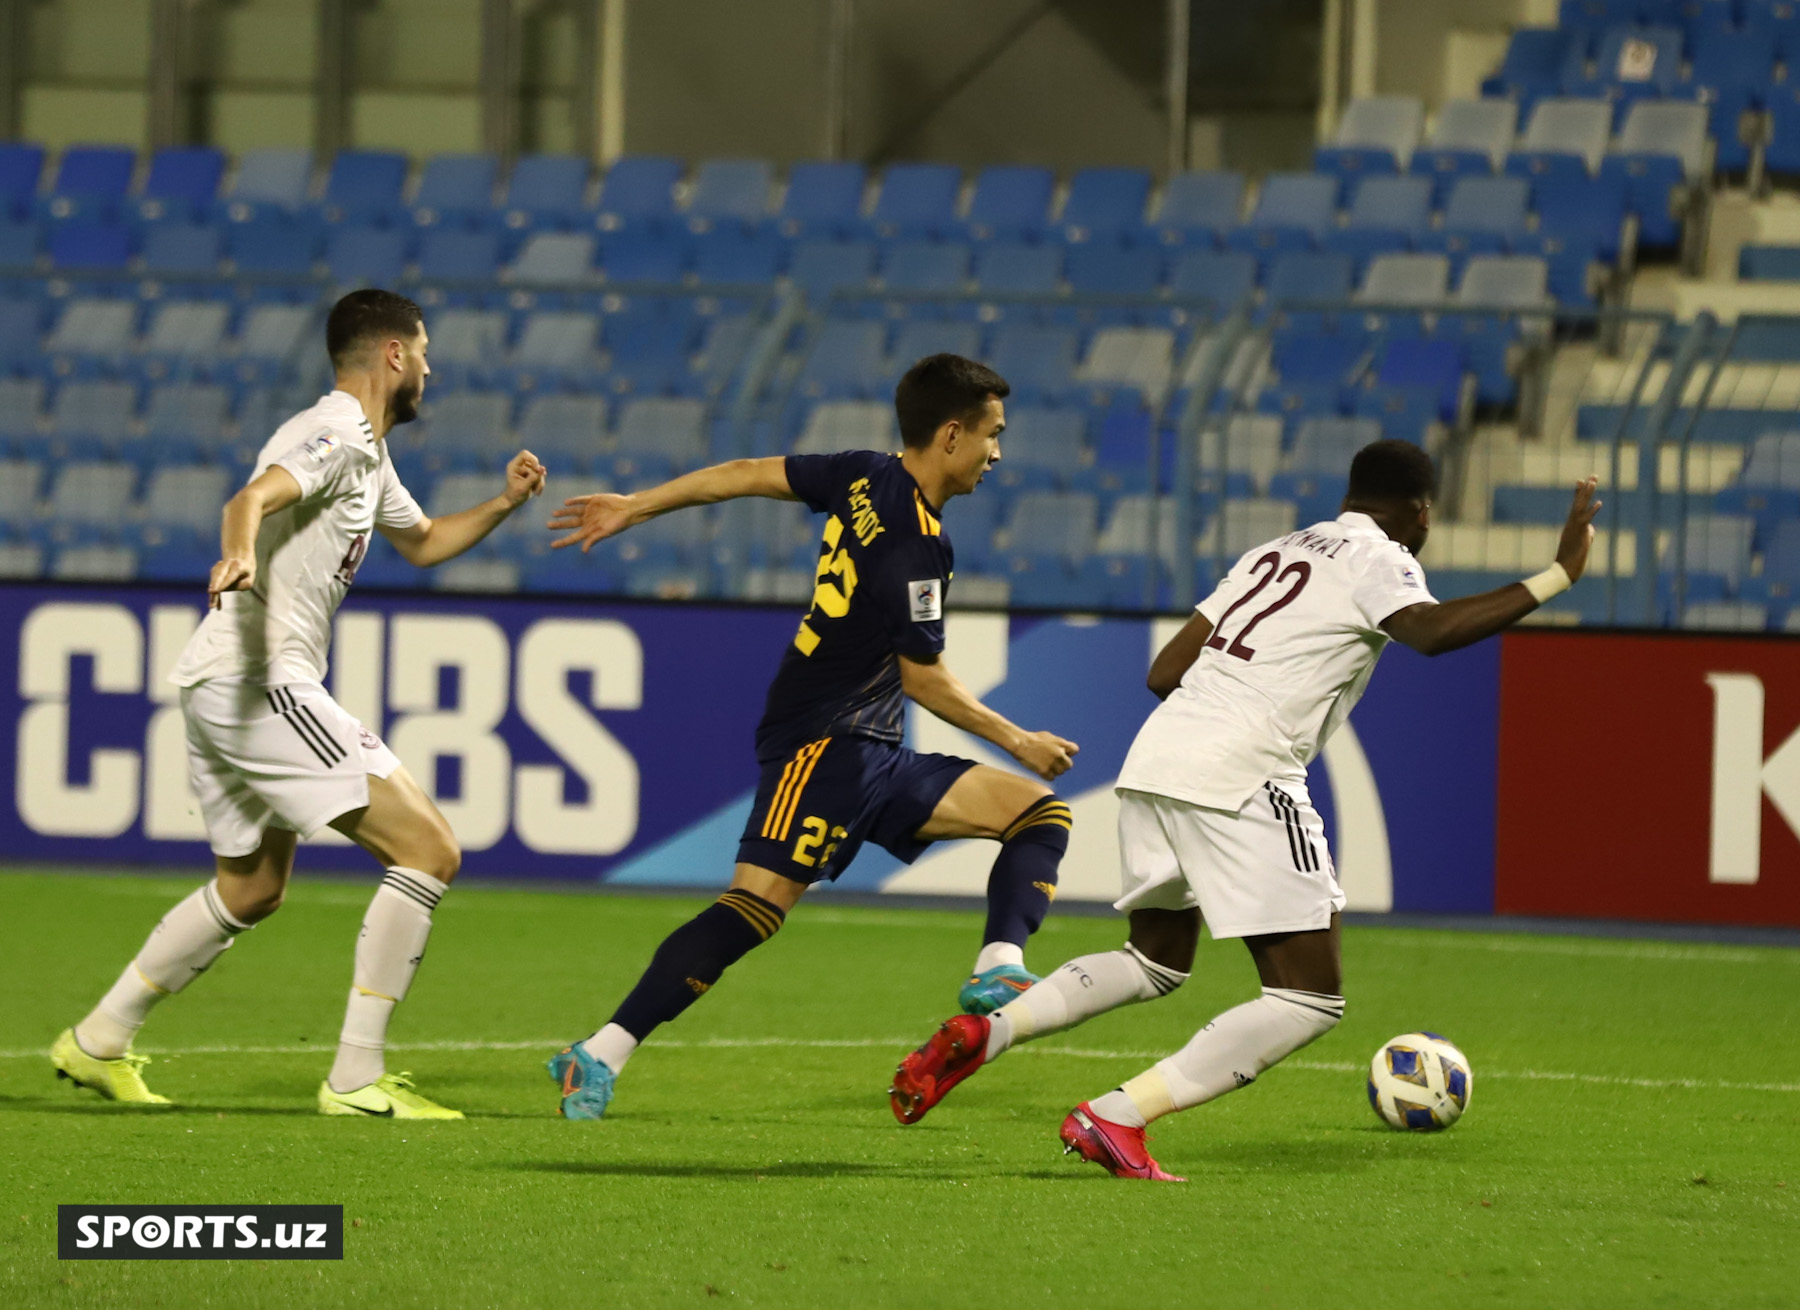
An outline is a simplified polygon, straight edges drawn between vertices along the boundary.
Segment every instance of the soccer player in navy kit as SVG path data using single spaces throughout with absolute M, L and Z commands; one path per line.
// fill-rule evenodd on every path
M 826 515 L 812 600 L 770 688 L 755 743 L 761 774 L 752 813 L 740 842 L 731 890 L 664 940 L 642 978 L 605 1027 L 554 1055 L 548 1068 L 563 1090 L 561 1112 L 566 1118 L 599 1119 L 611 1099 L 615 1078 L 640 1042 L 712 987 L 728 966 L 773 935 L 809 885 L 839 876 L 867 840 L 911 863 L 933 840 L 978 836 L 1002 842 L 988 885 L 989 911 L 984 945 L 960 1000 L 969 1012 L 988 1013 L 1036 981 L 1023 967 L 1023 944 L 1047 913 L 1070 832 L 1070 809 L 1039 781 L 956 757 L 912 752 L 902 745 L 906 699 L 995 744 L 1046 781 L 1069 769 L 1077 746 L 1048 732 L 1027 732 L 982 704 L 943 665 L 943 606 L 954 557 L 939 514 L 948 497 L 972 492 L 999 457 L 1008 384 L 990 368 L 944 353 L 920 360 L 899 383 L 894 400 L 905 450 L 900 456 L 867 451 L 740 460 L 703 469 L 638 494 L 574 497 L 552 519 L 551 528 L 573 530 L 555 544 L 588 547 L 663 512 L 745 496 L 798 500 Z

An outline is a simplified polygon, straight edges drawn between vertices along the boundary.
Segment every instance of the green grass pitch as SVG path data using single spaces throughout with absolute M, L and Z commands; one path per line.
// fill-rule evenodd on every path
M 1358 927 L 1345 934 L 1348 1016 L 1338 1029 L 1250 1088 L 1156 1125 L 1154 1150 L 1187 1186 L 1120 1182 L 1060 1154 L 1055 1132 L 1065 1111 L 1180 1045 L 1207 1016 L 1254 993 L 1254 976 L 1239 945 L 1204 943 L 1193 981 L 1170 999 L 1118 1012 L 1011 1054 L 910 1130 L 893 1123 L 884 1094 L 895 1061 L 947 1013 L 978 940 L 974 913 L 810 905 L 633 1061 L 607 1121 L 563 1123 L 541 1061 L 606 1017 L 659 940 L 703 901 L 460 887 L 444 901 L 426 965 L 396 1020 L 390 1067 L 415 1070 L 422 1090 L 469 1112 L 466 1123 L 428 1124 L 325 1119 L 312 1112 L 347 990 L 353 937 L 372 885 L 299 880 L 287 907 L 154 1017 L 142 1040 L 151 1085 L 182 1103 L 174 1112 L 124 1110 L 54 1080 L 41 1052 L 110 982 L 163 910 L 199 878 L 0 874 L 0 1306 L 207 1306 L 770 1305 L 786 1306 L 1510 1305 L 1794 1305 L 1800 1283 L 1800 950 Z M 343 1203 L 347 1222 L 343 1262 L 57 1262 L 56 1203 Z M 1368 1110 L 1361 1071 L 1382 1040 L 1420 1026 L 1444 1032 L 1468 1051 L 1477 1080 L 1469 1116 L 1452 1132 L 1428 1136 L 1390 1132 Z M 1117 920 L 1054 916 L 1030 951 L 1038 968 L 1120 942 Z

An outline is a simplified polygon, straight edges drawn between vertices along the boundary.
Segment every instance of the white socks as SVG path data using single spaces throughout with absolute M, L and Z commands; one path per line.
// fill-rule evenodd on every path
M 1009 942 L 998 941 L 985 944 L 979 953 L 972 972 L 978 974 L 1003 965 L 1012 965 L 1023 967 L 1024 955 L 1022 946 Z
M 1343 1018 L 1344 998 L 1299 990 L 1264 987 L 1262 997 L 1221 1014 L 1199 1032 L 1178 1052 L 1114 1091 L 1091 1101 L 1094 1112 L 1109 1121 L 1139 1127 L 1171 1111 L 1193 1107 L 1254 1081 L 1259 1074 L 1333 1028 Z
M 344 1093 L 371 1084 L 385 1073 L 384 1052 L 388 1022 L 396 1003 L 404 998 L 422 957 L 430 934 L 432 913 L 447 888 L 443 882 L 417 870 L 396 866 L 389 868 L 366 913 L 356 949 L 354 977 L 337 1054 L 328 1081 L 333 1090 Z
M 183 899 L 164 916 L 137 955 L 91 1013 L 75 1029 L 75 1038 L 83 1050 L 99 1060 L 123 1057 L 152 1007 L 164 997 L 180 991 L 214 962 L 231 945 L 236 935 L 252 926 L 235 918 L 226 910 L 215 879 Z
M 1067 963 L 991 1015 L 986 1060 L 992 1061 L 1013 1044 L 1073 1026 L 1108 1010 L 1169 994 L 1189 976 L 1157 964 L 1129 944 L 1122 950 L 1084 956 Z
M 618 1024 L 610 1022 L 580 1044 L 588 1055 L 609 1067 L 615 1075 L 621 1072 L 639 1044 L 638 1039 Z

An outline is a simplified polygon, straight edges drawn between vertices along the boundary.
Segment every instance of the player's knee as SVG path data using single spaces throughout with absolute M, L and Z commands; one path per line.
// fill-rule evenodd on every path
M 1278 1004 L 1301 1031 L 1303 1044 L 1314 1040 L 1328 1032 L 1340 1022 L 1344 1014 L 1345 1000 L 1341 995 L 1293 988 L 1283 988 L 1264 986 L 1262 995 L 1266 1000 Z
M 1191 970 L 1201 929 L 1201 915 L 1197 908 L 1175 910 L 1145 909 L 1131 911 L 1129 947 L 1143 958 L 1161 967 L 1179 973 L 1184 979 Z
M 1139 991 L 1140 999 L 1147 1000 L 1169 995 L 1187 980 L 1190 975 L 1188 969 L 1172 967 L 1157 960 L 1129 941 L 1123 951 L 1138 965 L 1143 975 L 1143 984 Z
M 1059 859 L 1066 852 L 1072 829 L 1072 812 L 1068 804 L 1046 789 L 1011 821 L 1001 833 L 1000 839 L 1005 847 L 1027 842 L 1051 848 Z
M 450 883 L 461 869 L 461 854 L 459 845 L 446 828 L 424 844 L 420 863 L 413 865 L 420 871 L 446 884 Z
M 221 879 L 218 884 L 220 900 L 232 917 L 245 924 L 253 925 L 273 915 L 284 904 L 286 883 L 259 880 L 237 879 L 227 880 Z

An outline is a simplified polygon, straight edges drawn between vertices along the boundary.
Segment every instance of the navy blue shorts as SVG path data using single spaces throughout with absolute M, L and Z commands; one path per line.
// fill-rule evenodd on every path
M 909 864 L 931 844 L 915 837 L 953 783 L 974 765 L 974 761 L 948 755 L 919 753 L 894 744 L 849 736 L 811 742 L 791 756 L 763 763 L 753 808 L 738 848 L 737 859 L 805 884 L 834 879 L 850 865 L 864 841 L 872 841 Z

